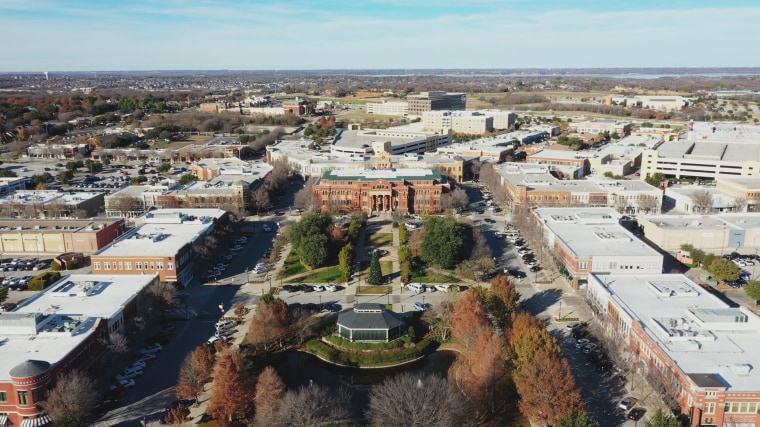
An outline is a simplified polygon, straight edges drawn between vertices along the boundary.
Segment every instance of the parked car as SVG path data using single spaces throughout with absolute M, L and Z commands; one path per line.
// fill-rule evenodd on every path
M 506 272 L 508 275 L 516 278 L 521 279 L 525 278 L 527 276 L 524 272 L 517 270 L 508 269 Z
M 449 285 L 439 284 L 440 285 L 435 285 L 435 289 L 442 292 L 449 292 L 450 288 L 450 286 Z
M 214 325 L 216 330 L 221 330 L 228 329 L 232 328 L 237 325 L 237 321 L 228 319 L 226 320 L 224 319 L 219 321 Z
M 585 338 L 581 338 L 576 340 L 575 345 L 574 343 L 575 348 L 580 349 L 585 345 L 589 343 L 589 340 Z
M 148 346 L 140 350 L 141 355 L 142 354 L 155 353 L 162 350 L 163 348 L 161 344 L 157 343 Z
M 337 286 L 333 284 L 329 284 L 325 286 L 325 289 L 330 292 L 336 292 L 337 290 Z
M 135 362 L 141 362 L 145 363 L 146 362 L 154 359 L 157 357 L 156 353 L 145 353 L 147 354 L 142 354 L 141 357 Z
M 496 231 L 495 236 L 498 239 L 502 239 L 506 236 L 503 233 L 497 232 Z
M 646 409 L 642 408 L 638 407 L 640 408 L 635 408 L 630 411 L 627 418 L 630 420 L 639 421 L 637 420 L 641 419 L 646 412 Z
M 114 384 L 110 386 L 110 390 L 116 390 L 120 388 L 124 388 L 124 389 L 128 388 L 133 387 L 137 384 L 136 383 L 134 379 L 126 379 L 128 380 L 124 380 L 118 381 Z
M 314 291 L 318 292 L 322 292 L 326 289 L 321 285 L 314 285 L 313 288 Z
M 583 353 L 588 354 L 589 354 L 594 350 L 597 348 L 597 344 L 593 343 L 586 343 L 582 348 Z
M 431 306 L 431 304 L 427 303 L 423 303 L 418 301 L 414 303 L 414 307 L 415 309 L 420 311 L 424 311 L 430 308 Z
M 626 411 L 630 410 L 637 403 L 637 399 L 629 396 L 624 398 L 619 402 L 618 407 Z
M 120 382 L 126 380 L 130 380 L 142 375 L 144 371 L 140 370 L 135 370 L 137 371 L 122 372 L 121 374 L 117 374 L 115 378 L 116 378 L 116 380 Z

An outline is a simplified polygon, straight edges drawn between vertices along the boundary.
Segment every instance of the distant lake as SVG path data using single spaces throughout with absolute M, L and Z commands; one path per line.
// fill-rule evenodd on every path
M 354 417 L 362 417 L 369 402 L 369 391 L 372 385 L 380 383 L 386 378 L 402 372 L 410 372 L 418 374 L 433 374 L 446 378 L 449 368 L 457 357 L 457 353 L 449 351 L 437 351 L 421 360 L 414 363 L 394 368 L 370 369 L 342 368 L 323 362 L 311 354 L 293 351 L 285 354 L 272 364 L 289 389 L 296 389 L 302 386 L 307 386 L 310 381 L 333 390 L 338 390 L 341 386 L 348 388 L 353 393 L 352 402 Z

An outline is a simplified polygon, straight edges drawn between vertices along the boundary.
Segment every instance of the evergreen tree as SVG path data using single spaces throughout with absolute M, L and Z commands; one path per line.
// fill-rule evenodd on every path
M 377 251 L 373 251 L 372 256 L 370 267 L 369 276 L 366 283 L 373 285 L 378 285 L 382 284 L 382 275 L 381 268 L 379 260 L 379 255 Z

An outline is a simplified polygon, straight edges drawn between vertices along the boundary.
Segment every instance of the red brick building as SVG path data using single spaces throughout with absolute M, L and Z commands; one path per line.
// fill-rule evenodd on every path
M 439 172 L 428 169 L 343 169 L 326 171 L 312 189 L 314 197 L 322 211 L 339 212 L 364 212 L 368 213 L 397 211 L 403 213 L 437 213 L 443 210 L 441 198 L 452 189 Z
M 624 360 L 630 361 L 624 367 L 626 376 L 635 382 L 645 380 L 661 393 L 665 404 L 677 406 L 680 411 L 690 417 L 692 427 L 750 427 L 760 425 L 760 352 L 760 317 L 745 307 L 732 307 L 684 275 L 674 274 L 589 274 L 588 279 L 588 296 L 594 311 L 605 327 L 605 335 L 618 345 Z

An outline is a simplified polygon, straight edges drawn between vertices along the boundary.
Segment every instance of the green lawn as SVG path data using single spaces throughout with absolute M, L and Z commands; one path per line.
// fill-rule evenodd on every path
M 391 292 L 391 286 L 387 285 L 361 285 L 357 287 L 357 294 L 363 294 L 361 295 L 372 294 L 379 294 L 383 295 Z
M 339 266 L 334 266 L 329 268 L 312 273 L 305 277 L 302 277 L 297 279 L 289 280 L 288 283 L 316 283 L 339 282 L 343 279 L 341 273 Z
M 282 278 L 292 276 L 292 275 L 304 273 L 308 271 L 301 263 L 298 257 L 291 251 L 285 261 L 282 270 L 277 274 L 277 278 Z
M 393 233 L 372 233 L 365 236 L 364 246 L 373 246 L 377 247 L 386 246 L 392 246 L 393 242 Z
M 412 277 L 412 282 L 427 283 L 456 283 L 460 281 L 460 280 L 453 276 L 442 274 L 435 272 L 422 270 L 424 271 L 414 271 Z

